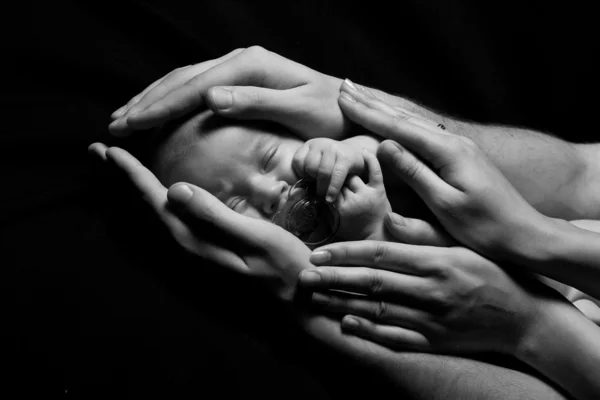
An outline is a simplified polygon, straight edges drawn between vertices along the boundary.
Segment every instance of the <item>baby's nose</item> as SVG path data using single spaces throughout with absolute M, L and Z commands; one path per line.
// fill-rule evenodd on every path
M 261 202 L 262 204 L 262 211 L 268 215 L 272 215 L 277 211 L 280 201 L 282 197 L 285 193 L 288 187 L 287 183 L 283 181 L 280 181 L 273 185 L 264 193 L 264 197 Z

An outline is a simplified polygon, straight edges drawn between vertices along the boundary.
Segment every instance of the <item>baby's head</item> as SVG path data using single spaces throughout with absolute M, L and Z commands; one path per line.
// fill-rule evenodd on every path
M 299 180 L 292 167 L 292 160 L 296 150 L 304 143 L 282 127 L 271 123 L 259 122 L 239 122 L 222 118 L 209 111 L 204 111 L 182 120 L 172 123 L 163 128 L 151 145 L 150 168 L 165 186 L 181 181 L 192 183 L 208 191 L 235 211 L 251 217 L 270 220 L 285 199 L 289 187 Z

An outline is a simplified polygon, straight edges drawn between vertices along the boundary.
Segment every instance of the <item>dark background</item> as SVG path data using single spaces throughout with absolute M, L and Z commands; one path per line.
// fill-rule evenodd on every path
M 0 390 L 13 398 L 48 397 L 101 398 L 156 396 L 189 397 L 219 393 L 219 397 L 304 398 L 356 398 L 379 382 L 291 330 L 286 322 L 265 317 L 277 311 L 254 284 L 234 279 L 182 255 L 128 188 L 92 166 L 85 150 L 94 141 L 109 141 L 106 130 L 109 114 L 156 79 L 174 68 L 220 56 L 236 48 L 258 44 L 316 70 L 409 97 L 444 112 L 472 120 L 531 127 L 574 141 L 595 141 L 597 26 L 592 8 L 582 2 L 511 2 L 410 0 L 390 3 L 369 2 L 283 1 L 255 2 L 212 0 L 188 2 L 121 1 L 117 4 L 86 2 L 20 2 L 4 9 L 2 29 L 2 103 L 0 227 L 2 257 L 0 273 L 0 361 L 3 365 Z

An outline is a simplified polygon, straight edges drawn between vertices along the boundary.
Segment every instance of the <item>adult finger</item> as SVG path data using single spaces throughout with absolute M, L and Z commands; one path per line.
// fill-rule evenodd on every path
M 431 282 L 426 278 L 383 270 L 355 267 L 320 267 L 301 271 L 298 282 L 303 286 L 312 290 L 340 290 L 353 293 L 358 293 L 378 298 L 393 299 L 416 299 L 423 301 L 427 298 L 427 294 L 431 289 Z
M 386 140 L 379 145 L 377 153 L 379 158 L 389 166 L 393 173 L 403 180 L 406 183 L 429 205 L 438 199 L 442 198 L 447 199 L 458 191 L 447 183 L 434 172 L 431 168 L 418 158 L 411 152 L 396 142 L 390 140 Z
M 393 116 L 360 101 L 365 97 L 356 92 L 350 93 L 342 91 L 339 97 L 338 104 L 346 117 L 370 131 L 384 138 L 395 140 L 407 148 L 415 152 L 436 167 L 452 161 L 455 156 L 454 148 L 450 146 L 452 137 L 410 122 L 408 115 L 397 112 Z M 379 100 L 372 100 L 379 103 Z
M 350 315 L 342 319 L 342 327 L 344 331 L 365 339 L 370 340 L 390 348 L 395 349 L 409 350 L 427 352 L 433 349 L 428 339 L 422 334 L 416 331 L 396 326 L 378 324 L 361 317 Z
M 294 89 L 286 90 L 272 89 L 253 86 L 219 86 L 210 88 L 207 93 L 206 100 L 206 104 L 212 111 L 225 117 L 246 120 L 268 120 L 285 125 L 289 123 L 289 119 L 294 117 L 298 110 L 306 110 L 305 100 L 296 94 Z
M 430 314 L 425 311 L 382 299 L 374 299 L 364 296 L 359 296 L 331 291 L 325 292 L 314 292 L 311 297 L 311 305 L 317 307 L 321 310 L 329 313 L 357 315 L 384 324 L 389 324 L 411 329 L 422 329 L 425 325 L 430 323 Z
M 206 92 L 211 87 L 224 85 L 231 86 L 246 86 L 265 81 L 267 78 L 264 63 L 254 61 L 256 51 L 251 52 L 247 50 L 191 79 L 184 84 L 170 92 L 158 101 L 149 105 L 135 114 L 131 114 L 126 120 L 126 124 L 135 129 L 144 129 L 159 125 L 167 121 L 186 114 L 204 103 Z
M 200 226 L 204 229 L 210 229 L 223 235 L 223 245 L 241 252 L 245 249 L 260 247 L 262 245 L 260 232 L 270 229 L 281 229 L 268 222 L 242 215 L 232 210 L 211 194 L 205 190 L 196 186 L 185 183 L 177 183 L 170 187 L 167 194 L 168 200 L 174 211 L 180 218 L 193 226 Z
M 584 315 L 595 323 L 600 325 L 600 308 L 593 302 L 587 299 L 580 299 L 573 303 Z
M 153 87 L 143 92 L 138 96 L 138 101 L 133 104 L 127 111 L 126 116 L 134 114 L 144 109 L 151 104 L 160 99 L 173 90 L 184 84 L 195 76 L 201 74 L 210 69 L 234 57 L 244 50 L 243 48 L 238 48 L 218 58 L 210 60 L 183 68 L 179 68 L 166 76 L 157 84 Z
M 184 66 L 171 71 L 167 74 L 156 80 L 148 86 L 141 92 L 130 99 L 125 105 L 121 107 L 111 114 L 111 117 L 113 120 L 119 118 L 128 113 L 131 107 L 138 103 L 145 95 L 157 86 L 166 80 L 170 79 L 176 74 L 180 75 L 180 73 L 190 68 L 192 66 Z
M 401 116 L 409 122 L 413 123 L 428 129 L 435 129 L 438 133 L 445 134 L 450 134 L 444 130 L 446 129 L 441 129 L 440 124 L 424 116 L 400 107 L 389 104 L 383 99 L 378 97 L 372 90 L 363 86 L 354 84 L 347 78 L 341 85 L 340 90 L 351 93 L 353 97 L 369 107 L 383 112 L 394 118 Z
M 313 250 L 309 260 L 315 265 L 327 265 L 362 266 L 404 273 L 419 276 L 425 276 L 437 273 L 447 257 L 447 249 L 439 247 L 406 245 L 408 244 L 364 240 L 362 241 L 333 243 Z
M 102 143 L 97 142 L 92 144 L 88 147 L 88 153 L 93 157 L 103 162 L 106 161 L 106 153 L 107 147 L 106 145 Z
M 406 244 L 432 246 L 445 247 L 457 246 L 457 242 L 440 227 L 438 227 L 426 221 L 418 219 L 407 218 L 395 213 L 389 213 L 384 220 L 385 226 L 392 235 L 401 242 Z

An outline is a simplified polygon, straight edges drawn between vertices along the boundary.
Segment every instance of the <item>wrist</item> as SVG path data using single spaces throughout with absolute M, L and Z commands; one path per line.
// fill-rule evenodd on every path
M 508 248 L 501 250 L 507 253 L 509 261 L 530 268 L 536 269 L 551 262 L 555 256 L 555 249 L 556 243 L 561 239 L 563 228 L 561 222 L 567 222 L 545 216 L 534 210 L 534 215 L 530 218 L 520 218 L 517 222 L 516 234 L 511 235 L 506 241 Z

